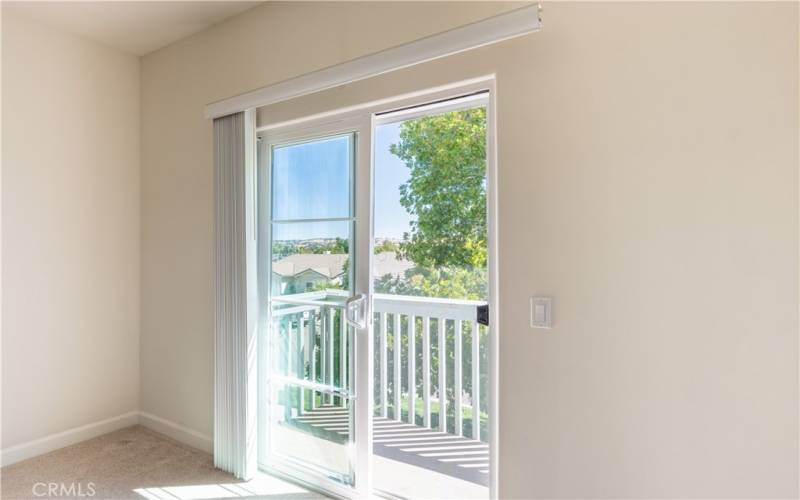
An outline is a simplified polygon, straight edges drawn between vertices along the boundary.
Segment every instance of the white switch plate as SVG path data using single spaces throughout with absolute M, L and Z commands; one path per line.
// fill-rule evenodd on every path
M 530 298 L 530 324 L 531 328 L 541 328 L 550 329 L 552 326 L 552 301 L 551 297 L 535 296 Z

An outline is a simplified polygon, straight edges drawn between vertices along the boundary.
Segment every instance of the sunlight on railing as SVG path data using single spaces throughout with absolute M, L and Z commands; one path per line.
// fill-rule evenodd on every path
M 375 415 L 439 430 L 451 434 L 487 441 L 488 416 L 479 409 L 486 407 L 486 395 L 481 393 L 481 386 L 485 384 L 488 328 L 477 322 L 477 307 L 486 304 L 482 301 L 385 294 L 373 294 L 375 362 Z M 348 388 L 350 383 L 348 346 L 343 310 L 348 291 L 327 289 L 272 298 L 274 326 L 282 332 L 278 366 L 290 352 L 284 371 L 291 375 L 328 385 Z M 326 405 L 341 404 L 335 397 L 301 391 L 295 400 L 297 414 L 316 409 L 318 403 Z

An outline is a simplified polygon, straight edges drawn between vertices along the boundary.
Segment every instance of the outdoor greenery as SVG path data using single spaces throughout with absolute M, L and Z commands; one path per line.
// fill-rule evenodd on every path
M 381 250 L 397 252 L 398 257 L 412 261 L 415 265 L 402 276 L 387 275 L 375 278 L 375 291 L 379 293 L 474 300 L 485 300 L 487 296 L 487 280 L 486 172 L 486 108 L 474 108 L 404 121 L 400 128 L 400 141 L 392 145 L 390 151 L 401 159 L 410 171 L 409 180 L 400 186 L 400 202 L 412 217 L 410 232 L 405 234 L 398 248 L 386 248 Z M 448 384 L 448 402 L 455 399 L 453 389 L 455 326 L 452 322 L 445 322 Z M 436 391 L 439 365 L 438 326 L 432 324 L 431 387 Z M 470 354 L 472 346 L 471 325 L 465 325 L 462 334 L 462 352 Z M 422 394 L 422 372 L 421 351 L 416 349 L 417 394 Z M 480 366 L 487 366 L 486 333 L 484 328 L 480 334 Z M 407 335 L 401 335 L 401 361 L 403 370 L 407 370 Z M 416 318 L 416 346 L 422 345 L 422 320 Z M 463 373 L 471 374 L 472 358 L 467 354 L 463 360 Z M 391 353 L 395 332 L 389 322 L 387 343 Z M 463 387 L 467 394 L 472 394 L 472 377 L 465 377 Z M 448 429 L 454 426 L 453 403 L 448 406 Z M 481 394 L 487 394 L 488 385 L 485 372 L 481 377 Z M 471 433 L 472 417 L 470 412 L 464 421 L 465 432 Z M 488 397 L 481 400 L 482 414 L 488 410 Z M 403 317 L 400 331 L 407 331 L 409 321 Z M 389 364 L 394 362 L 390 353 Z M 438 412 L 433 418 L 438 421 Z
M 375 245 L 373 251 L 374 254 L 378 254 L 388 252 L 395 252 L 395 253 L 399 252 L 400 247 L 397 243 L 388 239 L 386 239 Z
M 401 159 L 410 171 L 409 180 L 400 186 L 400 202 L 412 217 L 410 232 L 406 232 L 396 251 L 399 257 L 412 261 L 416 265 L 403 276 L 395 277 L 389 275 L 378 277 L 375 284 L 376 292 L 407 295 L 482 300 L 487 297 L 487 277 L 486 273 L 487 245 L 485 173 L 486 169 L 486 121 L 485 108 L 474 108 L 404 121 L 400 128 L 400 141 L 390 146 L 390 151 Z
M 400 142 L 392 145 L 390 151 L 405 162 L 410 171 L 410 179 L 400 187 L 400 202 L 412 217 L 410 233 L 405 234 L 401 247 L 402 255 L 422 267 L 457 267 L 484 268 L 486 263 L 486 206 L 485 183 L 486 151 L 485 108 L 476 108 L 404 121 L 400 129 Z
M 278 259 L 294 254 L 323 254 L 327 253 L 336 254 L 344 254 L 348 253 L 348 240 L 337 237 L 329 239 L 274 241 L 272 245 L 272 250 L 273 258 Z

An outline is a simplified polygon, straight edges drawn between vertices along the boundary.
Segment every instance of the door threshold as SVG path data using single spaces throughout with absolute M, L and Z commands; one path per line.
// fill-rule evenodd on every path
M 341 500 L 348 500 L 348 497 L 339 495 L 303 480 L 274 468 L 273 467 L 263 466 L 259 465 L 257 473 L 273 477 L 302 488 L 314 493 L 317 493 L 326 497 Z

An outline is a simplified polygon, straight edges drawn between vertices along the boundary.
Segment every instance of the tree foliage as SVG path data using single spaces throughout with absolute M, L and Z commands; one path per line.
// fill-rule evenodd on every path
M 400 187 L 400 203 L 413 217 L 410 234 L 405 234 L 400 251 L 401 255 L 422 267 L 432 268 L 441 266 L 485 268 L 487 251 L 485 176 L 486 166 L 486 119 L 485 108 L 475 108 L 405 121 L 400 128 L 400 141 L 390 146 L 390 151 L 405 162 L 410 171 L 410 179 Z
M 432 297 L 454 298 L 470 300 L 485 300 L 487 293 L 487 278 L 485 269 L 473 269 L 461 267 L 441 267 L 432 269 L 416 267 L 406 271 L 405 275 L 396 277 L 388 274 L 376 279 L 375 284 L 376 293 Z
M 274 241 L 272 248 L 273 256 L 280 258 L 295 254 L 323 254 L 327 253 L 336 254 L 347 254 L 349 246 L 348 239 L 337 237 L 335 238 L 326 240 Z
M 386 252 L 393 252 L 398 253 L 400 250 L 398 244 L 391 240 L 385 238 L 381 243 L 374 246 L 373 254 L 378 254 Z

